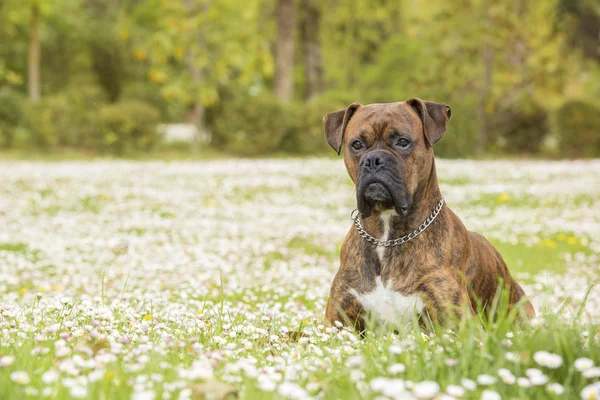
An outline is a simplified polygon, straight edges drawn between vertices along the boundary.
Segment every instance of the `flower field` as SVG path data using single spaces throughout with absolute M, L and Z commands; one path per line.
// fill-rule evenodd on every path
M 404 399 L 509 399 L 600 398 L 600 284 L 600 245 L 600 161 L 572 162 L 474 161 L 438 161 L 438 176 L 447 202 L 469 229 L 482 233 L 496 246 L 536 307 L 538 315 L 530 328 L 516 328 L 502 319 L 485 325 L 469 320 L 459 330 L 426 335 L 419 331 L 369 333 L 363 339 L 350 329 L 324 326 L 324 310 L 343 238 L 351 225 L 349 214 L 355 207 L 354 190 L 340 160 L 313 159 L 309 160 L 225 160 L 206 162 L 0 162 L 0 399 L 40 398 L 147 399 L 243 398 Z

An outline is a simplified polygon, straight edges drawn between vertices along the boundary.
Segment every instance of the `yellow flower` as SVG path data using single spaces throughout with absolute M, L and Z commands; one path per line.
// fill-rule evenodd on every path
M 164 83 L 167 79 L 167 75 L 162 71 L 158 69 L 154 68 L 148 71 L 148 78 L 151 82 L 158 83 Z
M 175 49 L 174 54 L 175 58 L 178 60 L 182 60 L 185 56 L 185 49 L 181 46 L 179 46 Z
M 128 29 L 127 28 L 123 28 L 119 33 L 120 38 L 124 40 L 128 39 L 130 37 L 130 33 Z
M 573 245 L 577 243 L 577 238 L 575 237 L 570 237 L 567 239 L 567 243 L 571 245 Z
M 142 61 L 146 59 L 147 58 L 147 54 L 145 50 L 139 48 L 135 50 L 134 55 L 135 59 L 139 61 Z
M 23 82 L 22 76 L 12 71 L 8 71 L 6 75 L 6 79 L 8 83 L 17 86 L 22 84 Z
M 498 197 L 498 201 L 502 203 L 503 202 L 505 202 L 511 199 L 511 196 L 509 194 L 502 192 L 504 193 L 500 193 L 500 195 Z
M 149 314 L 146 314 L 143 319 L 145 321 L 150 321 L 152 320 L 152 316 L 149 312 Z

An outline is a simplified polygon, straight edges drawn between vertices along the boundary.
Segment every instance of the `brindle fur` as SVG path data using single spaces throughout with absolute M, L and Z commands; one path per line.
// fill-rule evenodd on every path
M 477 304 L 490 305 L 496 293 L 500 278 L 508 290 L 511 305 L 521 304 L 526 317 L 532 318 L 535 312 L 520 286 L 512 277 L 500 254 L 483 236 L 467 230 L 459 218 L 445 205 L 435 221 L 419 236 L 400 246 L 387 248 L 381 263 L 378 257 L 375 246 L 367 242 L 351 227 L 341 248 L 341 266 L 334 279 L 326 312 L 326 320 L 355 324 L 358 330 L 364 330 L 364 312 L 360 304 L 351 293 L 350 288 L 364 294 L 375 289 L 377 276 L 381 276 L 383 282 L 392 281 L 394 290 L 405 296 L 418 295 L 425 305 L 427 314 L 433 321 L 442 323 L 450 316 L 460 317 L 463 310 L 475 311 Z M 425 220 L 439 201 L 441 195 L 437 178 L 432 146 L 443 134 L 450 112 L 448 106 L 412 99 L 406 102 L 362 106 L 356 103 L 345 110 L 329 114 L 324 118 L 325 132 L 330 144 L 335 149 L 345 148 L 344 161 L 353 183 L 357 182 L 361 158 L 367 153 L 360 155 L 348 150 L 349 143 L 361 136 L 366 140 L 369 151 L 374 149 L 392 152 L 404 175 L 404 184 L 413 197 L 411 212 L 407 216 L 393 215 L 388 238 L 396 238 L 411 232 Z M 388 141 L 392 131 L 399 131 L 408 135 L 414 144 L 410 154 L 397 154 Z M 374 209 L 369 217 L 362 220 L 363 228 L 374 237 L 380 237 L 384 233 L 379 209 Z M 423 123 L 424 108 L 433 108 Z

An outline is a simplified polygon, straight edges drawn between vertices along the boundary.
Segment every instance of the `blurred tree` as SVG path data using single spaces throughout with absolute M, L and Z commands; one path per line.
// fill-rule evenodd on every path
M 321 42 L 321 4 L 315 0 L 302 0 L 300 3 L 300 13 L 301 15 L 299 27 L 302 52 L 304 64 L 304 70 L 306 86 L 304 99 L 308 100 L 326 90 L 323 73 Z
M 455 111 L 447 139 L 435 148 L 437 153 L 447 156 L 464 156 L 492 150 L 534 152 L 542 151 L 542 143 L 563 143 L 575 125 L 585 127 L 586 136 L 567 154 L 592 154 L 577 150 L 591 139 L 587 120 L 597 108 L 600 85 L 599 39 L 600 5 L 596 0 L 546 0 L 538 3 L 525 0 L 416 0 L 412 2 L 381 0 L 248 0 L 241 6 L 239 0 L 0 0 L 0 57 L 0 115 L 3 119 L 0 142 L 4 144 L 34 142 L 54 146 L 104 146 L 115 135 L 98 129 L 91 140 L 89 129 L 101 108 L 109 107 L 110 114 L 124 123 L 134 119 L 118 113 L 133 109 L 121 105 L 141 100 L 159 111 L 158 122 L 191 120 L 205 139 L 214 131 L 213 146 L 226 145 L 248 154 L 257 151 L 317 149 L 321 143 L 319 115 L 358 100 L 364 103 L 396 101 L 415 96 L 450 104 Z M 577 124 L 558 124 L 554 112 L 558 108 L 581 119 Z M 587 113 L 578 114 L 564 104 L 590 104 Z M 258 123 L 264 119 L 278 129 Z
M 571 45 L 579 47 L 583 49 L 585 56 L 600 62 L 600 3 L 596 0 L 560 0 L 560 5 L 558 11 L 558 18 L 557 22 L 561 23 L 564 22 L 568 25 L 569 41 Z
M 276 12 L 277 30 L 277 36 L 275 46 L 275 63 L 274 92 L 277 98 L 283 101 L 289 102 L 293 99 L 294 77 L 294 32 L 296 16 L 296 9 L 294 0 L 277 0 Z
M 118 35 L 119 18 L 129 1 L 83 0 L 83 9 L 86 20 L 86 28 L 83 33 L 91 56 L 91 64 L 97 80 L 107 94 L 110 102 L 116 102 L 119 98 L 123 89 L 125 75 L 124 56 L 124 51 Z
M 28 87 L 29 97 L 32 102 L 36 102 L 41 98 L 40 87 L 40 40 L 39 33 L 41 20 L 40 11 L 40 6 L 36 0 L 30 5 L 31 15 L 30 36 L 29 49 L 28 72 Z
M 196 126 L 200 136 L 209 137 L 205 119 L 205 108 L 215 105 L 219 98 L 219 87 L 240 85 L 246 87 L 262 84 L 261 76 L 272 74 L 272 59 L 269 52 L 269 43 L 259 29 L 260 0 L 248 0 L 241 9 L 237 0 L 189 0 L 179 1 L 157 0 L 139 0 L 130 17 L 128 25 L 122 28 L 121 36 L 132 43 L 135 59 L 147 66 L 147 78 L 151 84 L 160 86 L 166 99 L 184 104 L 190 111 L 189 118 Z
M 403 8 L 403 1 L 371 0 L 330 0 L 323 3 L 325 8 L 322 13 L 322 24 L 323 32 L 322 37 L 327 38 L 323 43 L 324 66 L 326 65 L 325 75 L 327 86 L 333 88 L 340 88 L 347 90 L 355 88 L 362 83 L 362 69 L 377 62 L 377 56 L 381 47 L 394 35 L 402 32 L 403 26 L 402 16 Z M 380 85 L 388 84 L 381 81 Z

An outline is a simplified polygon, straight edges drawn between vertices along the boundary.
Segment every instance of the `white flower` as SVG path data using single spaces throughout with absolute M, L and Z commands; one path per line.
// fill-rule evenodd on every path
M 382 392 L 385 396 L 397 398 L 405 392 L 406 388 L 403 380 L 399 379 L 388 379 L 385 383 Z
M 88 375 L 88 379 L 90 382 L 94 382 L 98 381 L 103 378 L 106 374 L 106 372 L 102 369 L 97 369 L 93 371 Z
M 5 367 L 9 366 L 13 364 L 15 360 L 15 357 L 13 356 L 2 356 L 4 357 L 0 357 L 0 367 Z
M 557 354 L 550 353 L 546 351 L 539 351 L 534 353 L 533 357 L 538 365 L 543 366 L 554 369 L 559 368 L 563 362 L 562 357 Z
M 365 377 L 365 373 L 361 370 L 357 369 L 353 369 L 350 373 L 350 378 L 352 382 L 357 382 L 363 380 Z M 286 379 L 291 380 L 287 374 L 286 375 Z
M 390 353 L 395 354 L 400 354 L 403 352 L 403 348 L 401 346 L 397 345 L 390 345 L 388 349 Z
M 580 393 L 582 399 L 587 400 L 596 400 L 600 398 L 600 382 L 596 382 L 596 383 L 586 386 Z
M 530 383 L 534 386 L 538 386 L 546 384 L 548 381 L 548 377 L 542 373 L 543 372 L 538 369 L 534 368 L 530 368 L 525 371 Z
M 281 396 L 292 399 L 303 399 L 309 396 L 305 390 L 295 383 L 289 382 L 284 382 L 279 385 L 278 392 Z
M 456 398 L 445 393 L 443 393 L 439 395 L 434 399 L 439 400 L 456 400 Z
M 520 358 L 519 358 L 518 354 L 510 352 L 507 352 L 505 355 L 505 359 L 512 362 L 519 362 Z
M 507 369 L 503 368 L 502 368 L 498 370 L 498 374 L 504 383 L 511 385 L 515 383 L 516 379 L 512 372 Z
M 145 390 L 147 391 L 135 392 L 132 395 L 131 400 L 153 400 L 156 396 L 155 392 L 151 390 Z
M 491 390 L 485 390 L 482 392 L 481 399 L 482 400 L 501 400 L 501 396 L 496 392 Z
M 470 391 L 472 391 L 476 390 L 477 386 L 477 385 L 474 381 L 469 379 L 464 378 L 462 379 L 461 380 L 461 385 L 466 389 Z
M 315 382 L 310 382 L 306 384 L 306 388 L 309 392 L 313 393 L 318 391 L 320 388 L 320 387 L 319 383 Z
M 415 384 L 413 388 L 413 393 L 417 398 L 422 399 L 428 399 L 432 398 L 439 392 L 440 388 L 439 384 L 435 382 L 431 381 L 424 381 Z
M 481 385 L 492 385 L 496 383 L 497 381 L 498 380 L 494 377 L 490 375 L 484 374 L 477 376 L 477 382 Z
M 362 356 L 352 356 L 347 359 L 345 365 L 349 368 L 354 368 L 362 366 L 364 364 L 364 360 Z
M 275 390 L 277 386 L 275 382 L 276 381 L 274 381 L 270 379 L 264 378 L 258 380 L 258 386 L 260 390 L 267 392 L 271 392 Z
M 29 383 L 30 382 L 30 378 L 28 374 L 26 372 L 22 371 L 16 371 L 11 373 L 10 377 L 12 381 L 16 382 L 16 383 L 24 385 Z
M 454 397 L 459 397 L 457 398 L 464 396 L 466 390 L 462 387 L 457 385 L 448 385 L 446 388 L 446 393 Z
M 584 358 L 579 358 L 575 360 L 574 365 L 577 370 L 582 372 L 591 368 L 594 366 L 594 361 L 588 358 L 582 357 Z
M 219 336 L 215 336 L 214 338 L 213 336 L 213 341 L 217 344 L 221 345 L 227 342 L 226 341 L 224 338 L 223 338 Z
M 87 388 L 82 386 L 77 385 L 72 387 L 71 387 L 69 391 L 70 395 L 75 398 L 83 398 L 87 397 L 88 393 L 88 392 Z
M 532 385 L 536 386 L 540 386 L 545 384 L 548 382 L 548 378 L 546 375 L 540 374 L 542 375 L 536 375 L 532 376 L 529 378 Z
M 594 367 L 583 371 L 582 374 L 585 378 L 595 378 L 600 377 L 600 367 Z
M 397 364 L 393 364 L 388 367 L 388 373 L 395 375 L 401 373 L 403 373 L 406 369 L 404 365 L 399 363 Z
M 530 378 L 534 376 L 538 376 L 543 375 L 543 372 L 541 370 L 534 368 L 528 368 L 525 372 L 526 376 Z
M 55 353 L 56 357 L 61 358 L 63 358 L 71 354 L 71 348 L 64 346 L 62 347 L 58 347 L 55 351 Z
M 388 379 L 383 377 L 375 377 L 377 378 L 373 378 L 370 382 L 370 386 L 373 391 L 378 392 L 382 392 L 384 389 L 387 383 Z
M 44 383 L 49 384 L 56 382 L 58 380 L 59 376 L 58 372 L 54 369 L 49 370 L 43 374 L 41 378 Z
M 564 388 L 561 384 L 557 383 L 552 383 L 547 386 L 547 390 L 554 394 L 558 395 L 562 395 L 564 392 Z
M 531 383 L 528 378 L 521 377 L 517 379 L 517 382 L 518 386 L 523 388 L 527 388 L 531 387 Z

